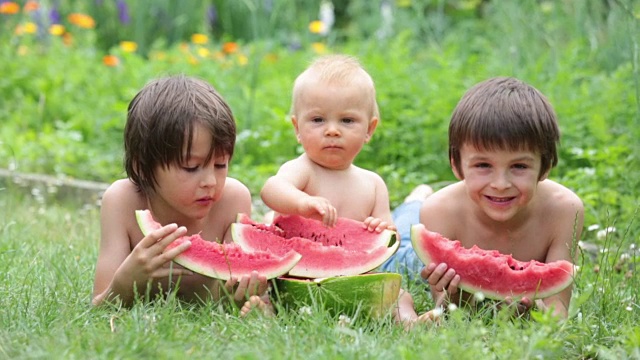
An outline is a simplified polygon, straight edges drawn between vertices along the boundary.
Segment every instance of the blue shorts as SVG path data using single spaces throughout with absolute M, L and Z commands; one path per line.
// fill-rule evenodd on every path
M 419 274 L 424 265 L 417 256 L 412 246 L 410 235 L 412 225 L 419 223 L 420 217 L 420 209 L 423 202 L 417 200 L 402 204 L 395 209 L 392 214 L 393 220 L 398 230 L 398 234 L 401 242 L 396 253 L 384 263 L 380 266 L 380 270 L 386 272 L 396 272 L 405 275 L 410 279 L 421 279 Z

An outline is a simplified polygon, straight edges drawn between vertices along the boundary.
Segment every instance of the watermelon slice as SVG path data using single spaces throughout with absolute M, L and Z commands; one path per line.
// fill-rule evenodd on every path
M 284 307 L 291 308 L 319 304 L 333 315 L 345 314 L 351 316 L 360 308 L 373 317 L 381 317 L 388 313 L 397 301 L 401 285 L 401 275 L 396 273 L 370 273 L 353 276 L 343 276 L 312 280 L 286 277 L 280 277 L 276 279 L 276 293 Z
M 240 223 L 232 224 L 232 234 L 233 240 L 247 250 L 271 251 L 277 254 L 282 254 L 292 249 L 303 256 L 300 262 L 289 271 L 290 276 L 309 278 L 320 278 L 361 274 L 375 269 L 396 252 L 399 246 L 395 232 L 386 230 L 381 233 L 376 233 L 366 230 L 361 222 L 345 219 L 340 219 L 334 228 L 326 228 L 320 221 L 308 219 L 298 216 L 288 215 L 275 217 L 273 225 L 257 224 L 247 217 L 239 216 Z
M 452 241 L 434 232 L 428 231 L 423 224 L 416 224 L 411 227 L 411 238 L 413 247 L 417 255 L 426 265 L 430 263 L 445 263 L 460 275 L 459 288 L 472 293 L 481 292 L 488 298 L 499 300 L 503 300 L 507 297 L 518 299 L 525 297 L 530 299 L 545 298 L 561 291 L 570 285 L 573 281 L 574 267 L 572 263 L 562 260 L 549 263 L 543 263 L 533 260 L 526 262 L 518 261 L 510 255 L 502 254 L 494 250 L 484 250 L 474 246 L 468 249 L 461 246 L 460 241 Z
M 221 244 L 204 240 L 197 233 L 196 235 L 180 237 L 167 246 L 165 252 L 187 241 L 191 241 L 191 246 L 186 250 L 174 258 L 175 262 L 194 272 L 217 279 L 227 280 L 233 277 L 239 278 L 246 275 L 250 275 L 253 270 L 270 279 L 275 278 L 288 272 L 301 259 L 301 255 L 293 251 L 283 252 L 277 255 L 267 251 L 248 252 L 236 244 Z M 136 217 L 142 232 L 146 235 L 152 231 L 158 229 L 163 226 L 154 220 L 149 210 L 136 210 Z
M 320 221 L 311 219 L 296 215 L 279 215 L 274 218 L 272 225 L 263 224 L 255 222 L 246 214 L 239 214 L 237 217 L 237 223 L 249 224 L 264 230 L 272 232 L 287 239 L 292 238 L 305 238 L 324 245 L 331 246 L 338 246 L 346 250 L 361 250 L 372 249 L 382 245 L 389 247 L 393 245 L 396 241 L 397 235 L 395 231 L 385 230 L 379 233 L 368 231 L 361 222 L 345 218 L 339 218 L 335 226 L 330 228 L 323 225 Z

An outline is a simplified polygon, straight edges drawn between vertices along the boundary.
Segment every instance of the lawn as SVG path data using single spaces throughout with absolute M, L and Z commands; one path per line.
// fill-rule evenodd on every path
M 638 264 L 640 177 L 640 30 L 638 1 L 416 1 L 334 1 L 337 21 L 327 36 L 311 32 L 310 24 L 316 17 L 320 1 L 297 2 L 249 0 L 242 2 L 213 1 L 219 13 L 217 27 L 209 32 L 203 24 L 176 21 L 173 28 L 154 28 L 154 22 L 108 23 L 108 16 L 119 16 L 111 2 L 40 1 L 41 9 L 58 4 L 63 15 L 86 11 L 96 18 L 64 17 L 58 27 L 43 32 L 35 10 L 27 12 L 26 2 L 19 2 L 20 13 L 9 14 L 9 5 L 0 6 L 0 169 L 107 183 L 124 176 L 122 164 L 122 134 L 128 101 L 149 79 L 169 73 L 182 73 L 207 79 L 226 97 L 237 119 L 239 134 L 230 173 L 248 186 L 256 198 L 256 216 L 265 211 L 257 196 L 261 186 L 283 161 L 301 153 L 287 118 L 292 80 L 315 57 L 324 53 L 346 53 L 359 57 L 376 82 L 382 123 L 355 163 L 377 172 L 387 181 L 393 207 L 417 184 L 429 183 L 436 189 L 454 180 L 447 157 L 447 121 L 457 101 L 468 87 L 493 75 L 516 76 L 545 93 L 557 111 L 562 135 L 559 164 L 550 177 L 575 191 L 585 201 L 585 219 L 569 319 L 561 323 L 535 311 L 529 319 L 510 319 L 490 305 L 473 314 L 457 308 L 438 326 L 422 326 L 406 331 L 389 317 L 377 318 L 334 316 L 313 305 L 300 312 L 280 308 L 275 318 L 253 315 L 243 320 L 236 309 L 213 303 L 201 305 L 186 304 L 172 298 L 141 301 L 129 309 L 89 306 L 99 237 L 99 204 L 94 197 L 64 192 L 56 186 L 22 185 L 0 178 L 0 338 L 0 358 L 231 358 L 244 359 L 263 358 L 558 359 L 640 359 L 640 313 Z M 425 284 L 405 281 L 404 286 L 414 295 L 419 313 L 433 307 Z M 145 10 L 172 6 L 172 1 L 137 2 L 128 9 L 133 20 Z M 174 10 L 178 20 L 207 9 L 186 0 Z M 386 21 L 381 7 L 393 3 L 392 36 L 378 31 Z M 145 42 L 151 32 L 159 38 Z

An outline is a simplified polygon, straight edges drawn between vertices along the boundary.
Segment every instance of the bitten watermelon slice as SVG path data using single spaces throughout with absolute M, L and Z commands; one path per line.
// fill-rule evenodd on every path
M 549 263 L 543 263 L 533 260 L 526 262 L 516 260 L 510 255 L 502 254 L 494 250 L 483 250 L 475 246 L 469 249 L 462 247 L 459 241 L 452 241 L 434 232 L 428 231 L 423 224 L 416 224 L 411 227 L 411 238 L 414 250 L 420 259 L 427 265 L 432 262 L 437 264 L 445 263 L 459 274 L 460 278 L 459 288 L 471 293 L 482 292 L 485 297 L 498 300 L 503 300 L 507 297 L 518 299 L 525 297 L 530 299 L 545 298 L 561 291 L 572 283 L 574 267 L 572 263 L 562 260 Z
M 232 234 L 233 240 L 247 250 L 271 251 L 278 255 L 293 250 L 302 255 L 302 259 L 289 272 L 289 276 L 309 278 L 321 278 L 339 276 L 358 275 L 375 269 L 397 251 L 399 243 L 396 239 L 395 232 L 386 230 L 381 233 L 371 232 L 364 228 L 361 222 L 344 219 L 340 219 L 335 227 L 327 228 L 319 221 L 304 218 L 299 216 L 288 215 L 275 217 L 273 225 L 258 224 L 253 222 L 247 217 L 239 216 L 240 223 L 232 224 Z
M 233 277 L 239 278 L 245 275 L 250 275 L 253 270 L 269 279 L 275 278 L 288 272 L 300 260 L 301 255 L 293 251 L 283 252 L 277 255 L 267 251 L 260 251 L 250 252 L 244 251 L 238 244 L 221 244 L 204 240 L 198 234 L 180 237 L 167 246 L 165 251 L 172 249 L 187 241 L 191 241 L 191 246 L 186 250 L 174 258 L 175 262 L 190 270 L 206 276 L 223 280 L 227 280 Z M 149 210 L 136 210 L 136 218 L 144 235 L 163 226 L 154 220 Z

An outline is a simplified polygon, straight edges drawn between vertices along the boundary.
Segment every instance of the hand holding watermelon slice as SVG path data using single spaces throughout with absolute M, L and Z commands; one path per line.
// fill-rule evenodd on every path
M 516 260 L 510 255 L 501 254 L 497 251 L 483 250 L 475 246 L 469 249 L 462 247 L 459 241 L 452 241 L 434 232 L 428 231 L 422 223 L 412 226 L 411 236 L 413 247 L 416 253 L 426 266 L 423 272 L 437 292 L 448 290 L 455 294 L 457 287 L 471 293 L 479 293 L 490 299 L 505 300 L 509 303 L 515 300 L 526 299 L 520 304 L 524 307 L 530 307 L 533 300 L 549 297 L 567 288 L 573 282 L 574 268 L 572 263 L 563 260 L 549 263 L 543 263 L 533 260 L 526 262 Z

